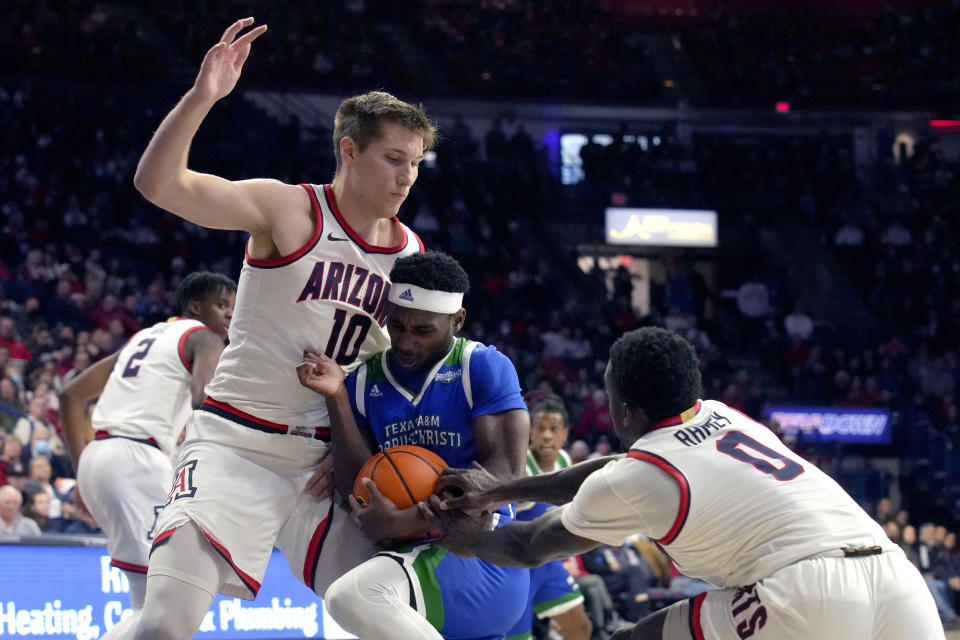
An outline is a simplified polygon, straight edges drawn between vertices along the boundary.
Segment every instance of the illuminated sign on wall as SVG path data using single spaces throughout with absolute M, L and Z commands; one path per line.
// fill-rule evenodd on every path
M 891 424 L 889 411 L 878 409 L 867 409 L 824 407 L 771 407 L 765 410 L 767 417 L 777 421 L 783 434 L 796 436 L 801 441 L 841 442 L 885 444 L 890 442 Z
M 606 243 L 611 244 L 707 248 L 716 247 L 718 243 L 717 228 L 717 212 L 707 210 L 655 209 L 610 207 L 606 209 Z
M 108 631 L 129 613 L 129 584 L 123 572 L 109 565 L 110 559 L 103 547 L 0 545 L 0 640 L 27 638 L 94 640 Z M 315 638 L 340 639 L 353 637 L 342 630 L 331 618 L 317 596 L 295 579 L 282 555 L 275 551 L 268 566 L 262 588 L 254 602 L 219 595 L 211 605 L 195 638 L 241 639 L 250 638 L 270 639 Z

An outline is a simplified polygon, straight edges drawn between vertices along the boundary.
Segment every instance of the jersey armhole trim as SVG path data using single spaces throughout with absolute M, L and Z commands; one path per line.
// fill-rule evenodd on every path
M 659 544 L 666 545 L 674 541 L 679 534 L 687 519 L 690 507 L 690 489 L 687 479 L 680 470 L 663 458 L 655 454 L 641 450 L 632 450 L 627 453 L 627 457 L 651 464 L 655 466 L 664 472 L 677 482 L 680 492 L 680 502 L 677 515 L 672 526 L 664 537 L 653 540 Z
M 462 376 L 463 388 L 468 405 L 472 411 L 474 406 L 471 380 L 470 373 L 470 364 L 471 356 L 478 343 L 471 341 L 464 349 L 462 355 L 462 362 L 463 372 Z
M 181 362 L 189 374 L 192 373 L 192 364 L 187 359 L 185 353 L 185 342 L 189 335 L 199 330 L 207 330 L 212 332 L 212 329 L 204 325 L 192 327 L 186 330 L 181 336 L 178 343 L 178 354 Z
M 323 214 L 313 186 L 308 184 L 299 184 L 308 192 L 316 218 L 314 233 L 307 242 L 293 253 L 273 259 L 264 260 L 251 258 L 249 251 L 249 237 L 244 247 L 245 262 L 253 267 L 269 269 L 286 266 L 294 262 L 312 250 L 322 236 L 323 226 Z
M 358 413 L 365 418 L 367 417 L 365 405 L 367 364 L 363 363 L 357 370 L 356 374 L 355 395 L 355 401 Z

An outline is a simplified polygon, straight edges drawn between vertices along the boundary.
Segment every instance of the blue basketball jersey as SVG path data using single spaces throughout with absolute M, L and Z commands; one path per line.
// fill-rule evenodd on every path
M 417 390 L 405 385 L 412 374 L 391 370 L 389 350 L 373 356 L 347 377 L 346 386 L 358 426 L 372 436 L 381 450 L 400 445 L 417 445 L 433 451 L 452 467 L 467 467 L 478 456 L 471 423 L 477 417 L 515 409 L 526 409 L 520 390 L 518 377 L 512 363 L 493 347 L 458 338 L 445 357 L 430 370 Z M 529 590 L 529 572 L 525 569 L 499 567 L 477 559 L 462 558 L 429 541 L 381 553 L 400 562 L 411 579 L 412 599 L 424 616 L 444 637 L 453 639 L 502 638 L 520 616 Z M 512 505 L 498 511 L 494 526 L 501 526 L 513 518 Z
M 358 425 L 371 434 L 381 450 L 400 445 L 418 445 L 439 454 L 450 467 L 467 467 L 478 457 L 472 431 L 472 420 L 477 417 L 515 409 L 526 409 L 515 368 L 508 358 L 495 348 L 458 337 L 448 353 L 429 373 L 419 389 L 409 389 L 400 382 L 401 376 L 390 369 L 389 350 L 374 355 L 347 377 L 346 386 Z

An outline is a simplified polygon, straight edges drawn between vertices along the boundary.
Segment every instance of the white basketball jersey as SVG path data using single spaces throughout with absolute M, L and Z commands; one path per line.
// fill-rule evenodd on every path
M 307 347 L 323 351 L 349 371 L 370 355 L 388 348 L 390 339 L 384 327 L 390 270 L 397 258 L 424 251 L 421 242 L 414 232 L 394 218 L 404 237 L 395 247 L 370 246 L 348 225 L 339 212 L 330 186 L 302 185 L 310 195 L 317 219 L 316 232 L 301 249 L 277 260 L 255 260 L 246 255 L 239 280 L 236 303 L 229 331 L 229 343 L 206 390 L 209 398 L 228 413 L 243 412 L 245 420 L 303 427 L 329 426 L 326 404 L 320 395 L 300 385 L 295 369 Z
M 702 578 L 723 588 L 751 584 L 801 559 L 850 547 L 893 547 L 882 530 L 833 479 L 788 449 L 771 430 L 718 401 L 703 401 L 682 415 L 663 421 L 633 444 L 627 456 L 591 475 L 562 515 L 564 524 L 575 534 L 618 545 L 630 534 L 640 533 L 656 540 L 684 574 Z
M 142 439 L 152 439 L 168 454 L 173 451 L 175 441 L 191 412 L 191 366 L 185 358 L 183 349 L 186 338 L 196 330 L 210 330 L 196 319 L 172 318 L 137 332 L 120 351 L 117 361 L 93 412 L 91 423 L 94 430 L 107 432 L 111 435 Z

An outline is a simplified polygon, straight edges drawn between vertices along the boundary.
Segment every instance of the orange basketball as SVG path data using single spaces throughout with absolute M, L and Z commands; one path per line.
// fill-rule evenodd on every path
M 362 504 L 369 504 L 369 493 L 360 481 L 367 476 L 372 479 L 381 493 L 392 501 L 399 510 L 411 507 L 422 500 L 426 500 L 433 491 L 441 471 L 447 466 L 443 459 L 428 449 L 411 445 L 400 445 L 376 454 L 366 462 L 357 476 L 353 489 L 353 495 Z

